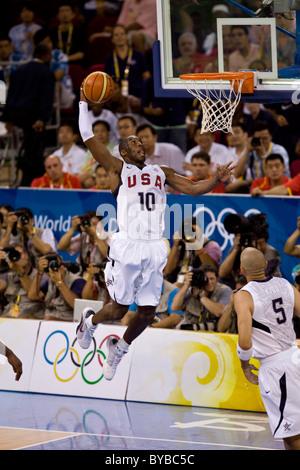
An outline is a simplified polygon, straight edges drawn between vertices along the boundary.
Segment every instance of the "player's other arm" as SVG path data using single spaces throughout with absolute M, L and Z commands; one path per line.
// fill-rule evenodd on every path
M 202 180 L 196 183 L 185 177 L 178 174 L 172 169 L 168 167 L 164 166 L 161 167 L 164 172 L 166 176 L 167 184 L 178 192 L 194 196 L 198 196 L 210 192 L 222 182 L 225 182 L 231 180 L 233 176 L 233 172 L 236 167 L 231 162 L 223 166 L 217 165 L 217 169 L 214 177 L 210 179 L 206 180 Z
M 85 97 L 82 90 L 80 92 L 79 115 L 79 129 L 83 140 L 85 144 L 88 148 L 96 161 L 101 164 L 108 174 L 115 173 L 120 173 L 122 168 L 122 161 L 112 155 L 104 145 L 96 139 L 92 130 L 92 124 L 91 124 L 88 112 L 88 102 Z
M 241 366 L 245 376 L 250 382 L 256 385 L 258 384 L 258 376 L 252 372 L 257 370 L 254 366 L 249 363 L 252 356 L 252 318 L 254 306 L 252 297 L 247 291 L 240 291 L 235 294 L 234 301 L 234 307 L 237 315 L 239 336 L 238 340 L 237 351 L 241 362 Z

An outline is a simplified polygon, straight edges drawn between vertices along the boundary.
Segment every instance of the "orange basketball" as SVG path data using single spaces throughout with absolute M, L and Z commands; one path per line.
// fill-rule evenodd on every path
M 82 87 L 85 97 L 90 101 L 94 103 L 103 103 L 108 101 L 111 97 L 113 93 L 114 89 L 114 82 L 111 76 L 103 72 L 99 71 L 95 71 L 90 74 L 84 79 Z

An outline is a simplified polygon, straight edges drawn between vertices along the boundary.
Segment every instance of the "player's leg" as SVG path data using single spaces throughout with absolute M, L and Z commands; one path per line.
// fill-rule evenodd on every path
M 294 436 L 286 438 L 283 439 L 286 451 L 287 450 L 300 450 L 300 435 L 295 435 L 297 436 Z

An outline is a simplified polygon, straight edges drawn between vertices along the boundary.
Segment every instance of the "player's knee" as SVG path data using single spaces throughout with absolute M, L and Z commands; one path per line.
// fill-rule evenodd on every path
M 148 322 L 152 321 L 155 315 L 155 307 L 151 306 L 144 306 L 142 307 L 138 307 L 138 315 L 140 319 L 141 320 L 148 321 Z

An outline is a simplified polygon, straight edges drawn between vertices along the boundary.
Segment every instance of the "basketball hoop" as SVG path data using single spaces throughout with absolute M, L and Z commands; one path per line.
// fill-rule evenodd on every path
M 204 73 L 186 74 L 180 75 L 180 79 L 184 81 L 188 92 L 201 102 L 203 116 L 201 133 L 212 132 L 219 130 L 228 133 L 232 133 L 232 123 L 235 111 L 240 101 L 241 94 L 253 93 L 254 89 L 254 72 L 225 72 L 223 73 Z M 198 81 L 205 81 L 205 89 L 201 91 Z M 228 85 L 228 80 L 230 88 L 226 94 L 224 85 Z M 211 81 L 216 81 L 218 84 L 212 84 Z

